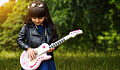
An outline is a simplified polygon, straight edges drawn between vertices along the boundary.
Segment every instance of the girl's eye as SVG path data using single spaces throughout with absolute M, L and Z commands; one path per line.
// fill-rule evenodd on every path
M 38 19 L 36 18 L 41 19 L 44 17 L 32 17 L 32 19 Z
M 42 19 L 42 17 L 38 17 L 38 19 Z

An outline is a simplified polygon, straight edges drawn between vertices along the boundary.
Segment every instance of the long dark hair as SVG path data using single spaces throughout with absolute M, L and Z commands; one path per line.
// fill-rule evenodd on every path
M 43 1 L 32 1 L 34 2 L 30 3 L 27 14 L 26 14 L 25 18 L 25 22 L 23 23 L 28 24 L 31 22 L 32 22 L 31 17 L 45 17 L 45 20 L 44 21 L 48 23 L 46 24 L 52 24 L 53 25 L 55 30 L 54 31 L 54 35 L 57 35 L 57 30 L 55 25 L 52 20 L 50 16 L 49 10 L 47 4 Z M 44 5 L 40 7 L 39 6 L 40 4 Z M 33 8 L 32 4 L 35 4 Z

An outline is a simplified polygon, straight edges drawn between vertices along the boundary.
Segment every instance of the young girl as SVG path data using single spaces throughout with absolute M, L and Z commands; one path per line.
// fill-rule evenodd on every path
M 51 19 L 48 8 L 45 2 L 43 1 L 33 1 L 28 7 L 28 11 L 26 15 L 25 22 L 25 23 L 22 28 L 18 36 L 17 41 L 18 45 L 22 48 L 27 51 L 28 57 L 28 58 L 33 59 L 37 58 L 35 56 L 36 52 L 31 48 L 36 48 L 40 46 L 43 42 L 44 41 L 50 45 L 52 43 L 58 40 L 57 32 L 55 31 L 57 31 L 56 28 Z M 48 60 L 42 62 L 38 68 L 37 70 L 56 70 L 55 64 L 54 62 L 53 51 L 57 48 L 51 48 L 50 51 L 49 49 L 47 54 L 50 55 L 52 55 L 52 58 Z M 22 68 L 21 66 L 21 70 L 25 70 Z

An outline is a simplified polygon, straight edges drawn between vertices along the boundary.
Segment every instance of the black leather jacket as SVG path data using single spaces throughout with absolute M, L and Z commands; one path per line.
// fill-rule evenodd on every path
M 29 25 L 25 24 L 24 24 L 18 36 L 17 41 L 18 45 L 25 50 L 27 50 L 28 47 L 35 48 L 36 48 L 41 45 L 41 39 L 42 39 L 40 34 L 36 28 L 35 28 L 34 24 Z M 54 29 L 56 29 L 52 26 L 54 25 L 48 24 L 46 25 L 47 31 L 47 42 L 50 46 L 51 43 L 53 43 L 53 36 L 54 36 L 54 40 L 57 41 L 58 40 L 58 36 L 56 35 L 54 35 Z M 47 53 L 53 56 L 53 52 L 49 53 Z

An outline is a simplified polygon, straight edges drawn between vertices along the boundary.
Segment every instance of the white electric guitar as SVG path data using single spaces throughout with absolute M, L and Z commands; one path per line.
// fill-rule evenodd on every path
M 82 30 L 78 29 L 80 30 L 71 31 L 69 34 L 69 35 L 66 36 L 59 40 L 54 43 L 53 43 L 50 45 L 49 45 L 46 43 L 44 43 L 37 48 L 32 48 L 37 52 L 36 57 L 36 59 L 32 60 L 28 58 L 27 51 L 23 51 L 20 57 L 20 63 L 23 69 L 28 70 L 33 70 L 37 69 L 40 65 L 42 61 L 50 59 L 52 56 L 51 55 L 47 55 L 47 51 L 51 48 L 57 47 L 59 45 L 69 39 L 83 33 Z

